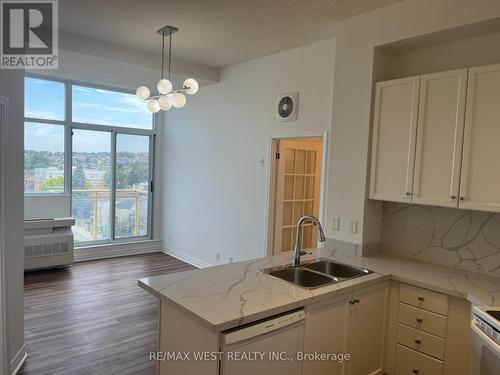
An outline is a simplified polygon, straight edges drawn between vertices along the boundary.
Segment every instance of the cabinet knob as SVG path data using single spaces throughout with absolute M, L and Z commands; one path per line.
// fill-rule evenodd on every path
M 416 298 L 419 300 L 417 301 L 423 302 L 424 301 L 424 297 L 420 296 Z
M 411 371 L 415 374 L 419 374 L 419 370 L 417 369 L 413 369 L 413 371 Z
M 414 340 L 415 344 L 420 345 L 421 344 L 421 340 L 417 339 Z
M 450 200 L 456 200 L 457 196 L 453 195 L 451 195 L 450 198 Z
M 419 318 L 418 318 L 415 320 L 419 323 L 422 323 L 423 321 L 423 319 Z
M 466 197 L 462 196 L 461 195 L 459 199 L 462 201 L 466 200 Z
M 406 195 L 409 196 L 411 195 L 411 192 L 406 192 Z

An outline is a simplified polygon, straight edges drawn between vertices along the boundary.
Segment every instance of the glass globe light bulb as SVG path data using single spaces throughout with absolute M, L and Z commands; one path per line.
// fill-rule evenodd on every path
M 145 86 L 141 86 L 137 88 L 136 92 L 136 96 L 140 99 L 145 100 L 149 98 L 150 94 L 150 90 Z
M 155 113 L 157 113 L 161 109 L 159 105 L 158 100 L 154 99 L 147 101 L 147 108 L 150 112 Z
M 158 103 L 161 109 L 164 110 L 169 110 L 172 106 L 171 99 L 167 96 L 162 96 L 158 99 Z
M 158 81 L 157 88 L 160 93 L 165 95 L 170 93 L 171 92 L 173 87 L 171 82 L 169 80 L 165 79 L 160 79 L 162 80 Z
M 184 94 L 180 93 L 175 93 L 170 97 L 173 106 L 176 108 L 181 108 L 185 106 L 186 102 L 186 98 Z
M 186 89 L 186 93 L 192 95 L 198 92 L 199 88 L 199 84 L 198 83 L 195 79 L 189 78 L 185 80 L 183 85 Z

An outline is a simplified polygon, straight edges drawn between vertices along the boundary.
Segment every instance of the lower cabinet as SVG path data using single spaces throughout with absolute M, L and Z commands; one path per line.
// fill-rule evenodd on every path
M 303 360 L 303 375 L 356 375 L 377 374 L 382 372 L 383 345 L 385 328 L 386 292 L 386 282 L 360 289 L 352 293 L 342 295 L 327 301 L 317 303 L 308 307 L 306 313 L 304 352 L 310 354 L 316 353 L 331 356 L 323 360 Z M 345 356 L 349 354 L 349 360 Z
M 418 287 L 401 283 L 391 282 L 390 287 L 390 302 L 388 308 L 387 350 L 384 371 L 389 375 L 468 375 L 469 344 L 470 345 L 469 329 L 470 321 L 470 304 L 466 300 Z

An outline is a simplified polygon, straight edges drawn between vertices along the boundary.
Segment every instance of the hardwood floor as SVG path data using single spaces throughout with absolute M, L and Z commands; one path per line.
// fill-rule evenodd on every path
M 78 263 L 67 269 L 31 272 L 25 274 L 25 340 L 27 348 L 28 358 L 22 370 L 22 375 L 78 375 L 147 374 L 151 375 L 155 373 L 155 363 L 149 360 L 149 352 L 156 350 L 157 313 L 158 300 L 137 286 L 137 279 L 148 276 L 192 269 L 195 267 L 162 253 L 154 254 L 124 257 Z

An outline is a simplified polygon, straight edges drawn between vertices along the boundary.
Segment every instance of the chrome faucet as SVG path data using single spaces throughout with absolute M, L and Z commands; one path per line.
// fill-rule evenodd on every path
M 320 222 L 317 218 L 312 216 L 307 215 L 300 218 L 297 225 L 297 230 L 295 248 L 295 253 L 293 261 L 292 266 L 296 267 L 300 266 L 300 257 L 309 253 L 301 249 L 302 233 L 302 226 L 305 222 L 309 221 L 313 222 L 313 224 L 317 225 L 319 239 L 318 237 L 318 242 L 325 242 L 325 236 Z

